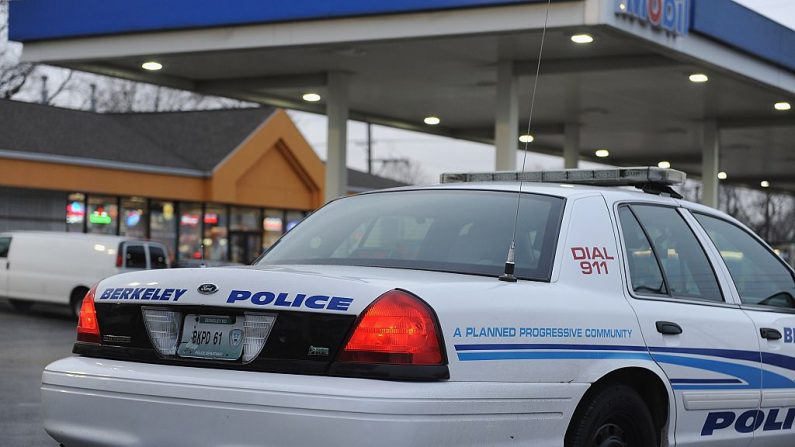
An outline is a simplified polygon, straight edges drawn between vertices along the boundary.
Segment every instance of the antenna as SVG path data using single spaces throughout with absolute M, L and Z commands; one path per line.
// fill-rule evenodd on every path
M 499 278 L 500 281 L 511 282 L 516 282 L 518 278 L 514 275 L 515 269 L 515 247 L 518 218 L 520 208 L 523 182 L 521 174 L 519 176 L 520 180 L 519 187 L 517 194 L 517 204 L 513 224 L 512 237 L 507 256 L 504 273 Z M 536 71 L 532 88 L 530 110 L 526 135 L 530 134 L 536 94 L 542 58 L 551 0 L 548 0 L 546 7 L 545 17 L 540 44 Z M 529 141 L 526 139 L 524 143 L 524 150 L 521 173 L 525 170 Z

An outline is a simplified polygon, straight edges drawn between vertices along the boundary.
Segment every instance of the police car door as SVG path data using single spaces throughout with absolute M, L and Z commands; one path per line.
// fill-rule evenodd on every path
M 693 212 L 693 216 L 701 225 L 717 249 L 734 284 L 732 292 L 741 303 L 742 307 L 755 323 L 757 339 L 761 346 L 762 370 L 761 386 L 762 390 L 761 409 L 743 418 L 743 428 L 754 432 L 753 446 L 795 446 L 795 370 L 795 283 L 792 270 L 757 238 L 736 224 L 716 217 Z
M 642 204 L 622 204 L 617 209 L 624 251 L 628 289 L 650 356 L 665 371 L 676 400 L 675 434 L 677 446 L 750 446 L 753 431 L 735 430 L 736 415 L 757 410 L 760 401 L 759 366 L 759 349 L 753 322 L 731 299 L 724 299 L 727 278 L 721 277 L 720 283 L 704 249 L 680 210 L 673 206 Z

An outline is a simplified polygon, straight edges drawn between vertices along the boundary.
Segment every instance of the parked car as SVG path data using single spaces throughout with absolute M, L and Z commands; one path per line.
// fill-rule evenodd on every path
M 284 236 L 251 267 L 188 269 L 129 273 L 103 280 L 87 294 L 81 312 L 73 356 L 51 363 L 43 372 L 42 397 L 45 430 L 64 446 L 408 446 L 659 447 L 663 446 L 788 447 L 795 445 L 795 285 L 794 273 L 761 239 L 723 212 L 683 200 L 670 185 L 684 181 L 684 172 L 654 168 L 447 175 L 443 185 L 375 191 L 330 202 Z M 614 186 L 636 186 L 642 192 Z
M 79 315 L 80 303 L 90 287 L 105 278 L 119 273 L 138 270 L 169 268 L 169 262 L 166 247 L 159 243 L 117 236 L 59 232 L 39 232 L 18 231 L 0 233 L 0 297 L 7 297 L 12 306 L 20 310 L 27 310 L 36 302 L 70 305 L 75 316 Z

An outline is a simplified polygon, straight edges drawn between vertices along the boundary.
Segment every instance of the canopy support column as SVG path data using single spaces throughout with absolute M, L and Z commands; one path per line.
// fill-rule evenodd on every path
M 496 170 L 513 171 L 517 169 L 516 165 L 518 140 L 519 119 L 518 112 L 518 80 L 514 72 L 514 61 L 499 61 L 497 71 L 497 88 L 495 122 L 495 145 L 496 149 L 495 162 Z
M 564 169 L 577 169 L 580 155 L 580 127 L 579 123 L 566 123 L 564 127 L 564 146 L 563 151 L 564 165 Z
M 347 194 L 347 123 L 349 115 L 348 98 L 348 74 L 332 72 L 327 76 L 327 95 L 326 112 L 328 120 L 327 129 L 327 154 L 325 178 L 325 201 L 327 202 Z
M 719 140 L 719 132 L 716 121 L 710 120 L 702 123 L 702 171 L 701 175 L 702 185 L 702 192 L 701 203 L 714 208 L 718 208 L 718 196 L 719 178 L 718 180 L 720 147 Z

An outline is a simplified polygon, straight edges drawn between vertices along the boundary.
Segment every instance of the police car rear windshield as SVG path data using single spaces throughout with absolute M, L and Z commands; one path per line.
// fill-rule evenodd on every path
M 511 238 L 517 203 L 517 193 L 464 190 L 417 190 L 366 194 L 336 201 L 319 210 L 286 235 L 262 257 L 259 264 L 311 264 L 364 266 L 414 269 L 494 276 L 502 275 Z M 547 282 L 550 278 L 564 202 L 563 198 L 523 193 L 516 235 L 516 277 Z

